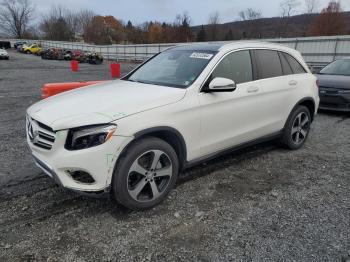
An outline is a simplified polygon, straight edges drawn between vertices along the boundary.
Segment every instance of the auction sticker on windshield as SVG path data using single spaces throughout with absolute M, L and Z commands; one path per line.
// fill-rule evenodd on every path
M 190 57 L 192 58 L 203 59 L 210 60 L 213 56 L 213 54 L 205 53 L 201 53 L 196 52 L 192 53 Z

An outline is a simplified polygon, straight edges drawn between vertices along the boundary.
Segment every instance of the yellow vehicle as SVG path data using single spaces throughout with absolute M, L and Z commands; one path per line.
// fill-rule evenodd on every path
M 40 46 L 37 44 L 31 44 L 33 45 L 23 47 L 23 52 L 26 53 L 31 54 L 35 54 L 42 50 L 41 46 Z

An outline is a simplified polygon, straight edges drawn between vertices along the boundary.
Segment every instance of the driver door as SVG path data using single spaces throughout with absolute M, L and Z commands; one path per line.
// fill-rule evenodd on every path
M 201 155 L 203 156 L 223 150 L 252 140 L 260 136 L 264 132 L 260 129 L 264 124 L 264 116 L 262 108 L 264 106 L 261 101 L 262 92 L 259 88 L 258 81 L 254 81 L 252 60 L 250 50 L 243 50 L 230 53 L 223 58 L 217 65 L 205 85 L 209 85 L 210 81 L 217 77 L 229 78 L 235 82 L 237 86 L 235 90 L 231 92 L 219 92 L 199 93 L 199 99 L 201 110 Z

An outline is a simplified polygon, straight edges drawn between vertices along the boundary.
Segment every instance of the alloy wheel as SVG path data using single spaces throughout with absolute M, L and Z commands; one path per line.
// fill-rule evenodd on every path
M 292 129 L 291 132 L 291 136 L 292 140 L 295 144 L 299 144 L 303 143 L 306 138 L 309 131 L 310 123 L 310 121 L 308 115 L 304 112 L 300 112 L 296 117 L 293 123 Z
M 173 168 L 171 160 L 168 155 L 164 152 L 160 150 L 150 150 L 137 157 L 131 166 L 129 170 L 127 178 L 128 192 L 131 197 L 135 200 L 139 202 L 147 202 L 152 201 L 160 197 L 167 188 L 170 182 L 173 172 Z

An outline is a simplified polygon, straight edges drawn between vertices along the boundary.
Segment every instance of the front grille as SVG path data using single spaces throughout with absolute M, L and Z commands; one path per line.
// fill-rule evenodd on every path
M 51 150 L 53 145 L 55 141 L 55 133 L 52 128 L 28 116 L 26 125 L 27 135 L 32 144 L 36 146 L 46 150 Z
M 350 90 L 349 89 L 341 88 L 337 88 L 321 86 L 319 88 L 320 94 L 336 95 L 341 94 L 350 94 Z
M 323 94 L 329 94 L 334 95 L 339 93 L 339 89 L 335 88 L 329 87 L 320 86 L 319 89 L 320 93 Z

